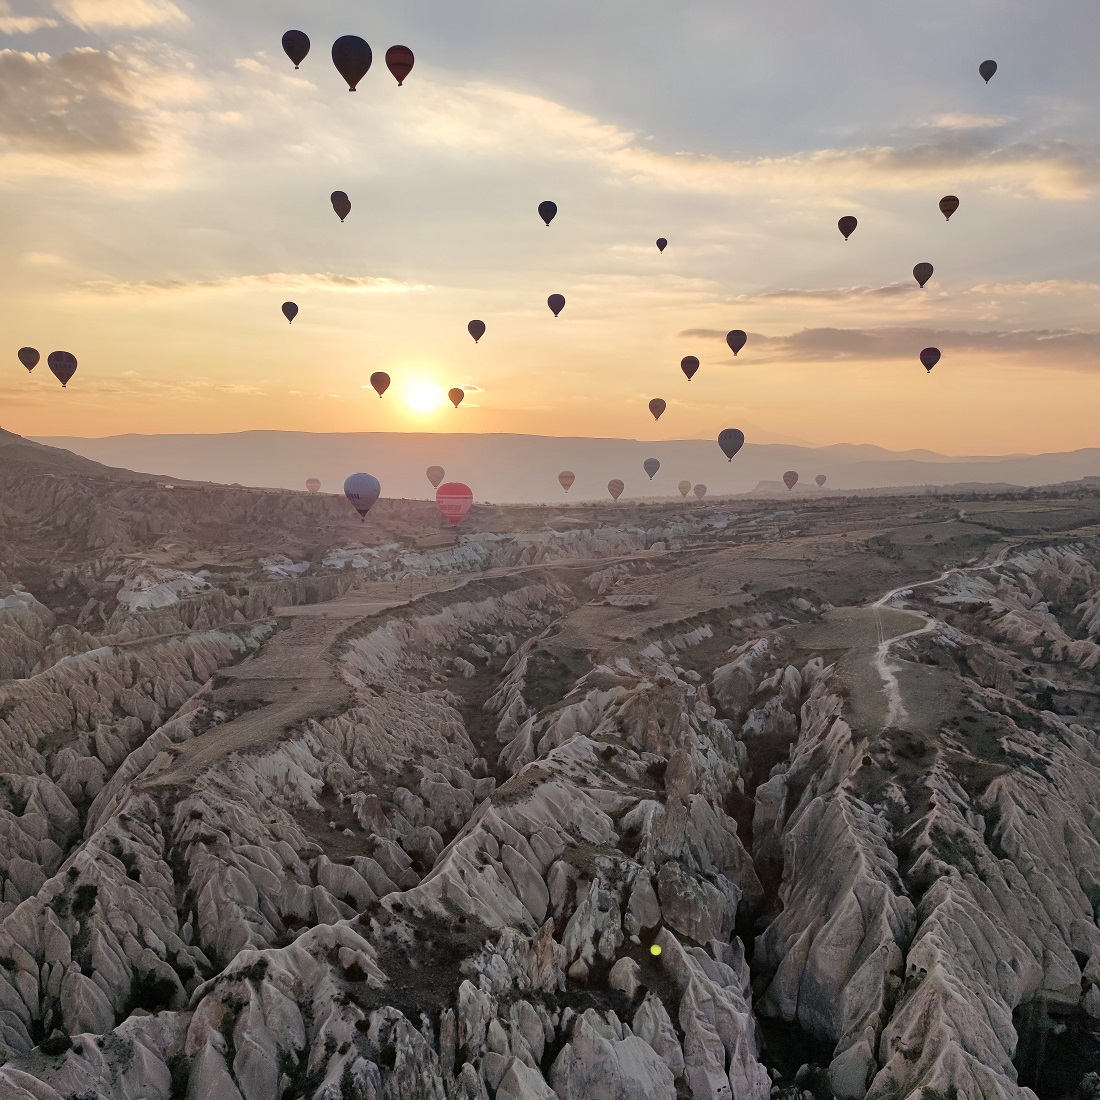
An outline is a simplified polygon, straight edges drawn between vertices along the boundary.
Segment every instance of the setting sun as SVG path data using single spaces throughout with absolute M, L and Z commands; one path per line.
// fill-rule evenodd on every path
M 403 388 L 402 396 L 410 411 L 420 414 L 429 414 L 434 412 L 445 404 L 446 397 L 442 388 L 435 381 L 428 379 L 421 378 L 409 380 Z

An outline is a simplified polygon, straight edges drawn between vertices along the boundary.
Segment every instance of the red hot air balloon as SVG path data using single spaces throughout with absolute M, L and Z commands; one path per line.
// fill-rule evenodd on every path
M 36 367 L 40 360 L 40 354 L 35 348 L 27 347 L 22 347 L 17 353 L 18 358 L 22 365 L 30 372 Z
M 656 246 L 659 252 L 663 253 L 668 243 L 666 238 L 662 237 L 657 239 Z
M 932 264 L 924 262 L 916 264 L 913 270 L 913 274 L 919 286 L 923 289 L 927 282 L 932 276 L 934 272 Z
M 607 487 L 609 493 L 613 499 L 617 501 L 623 492 L 625 488 L 624 482 L 618 479 L 613 479 L 608 482 Z
M 427 468 L 426 475 L 433 488 L 438 488 L 445 475 L 445 470 L 440 466 L 434 465 Z
M 994 60 L 986 60 L 981 63 L 979 67 L 979 73 L 987 85 L 994 74 L 996 73 L 998 66 Z
M 538 204 L 538 213 L 548 228 L 557 212 L 557 205 L 552 201 L 546 200 Z
M 819 488 L 823 487 L 827 479 L 827 476 L 823 474 L 818 474 L 815 479 L 816 483 Z
M 558 481 L 563 488 L 567 493 L 575 480 L 575 475 L 572 471 L 564 470 L 558 474 Z
M 375 372 L 370 377 L 370 384 L 381 398 L 389 387 L 391 381 L 389 375 L 384 372 Z
M 660 461 L 654 458 L 647 458 L 643 463 L 643 468 L 651 481 L 660 468 Z
M 547 302 L 548 306 L 553 313 L 556 318 L 565 306 L 566 302 L 564 296 L 560 294 L 553 294 L 548 297 Z
M 920 353 L 919 357 L 922 364 L 925 368 L 926 372 L 930 372 L 939 361 L 941 357 L 941 351 L 937 348 L 929 347 L 923 349 Z
M 399 87 L 403 85 L 403 81 L 410 73 L 414 64 L 414 54 L 407 46 L 395 45 L 388 49 L 385 56 L 386 65 L 391 73 L 398 82 Z
M 729 461 L 739 452 L 745 441 L 745 436 L 740 429 L 728 428 L 720 432 L 718 438 L 718 445 Z
M 293 302 L 283 302 L 281 310 L 289 323 L 292 323 L 299 311 L 297 304 Z
M 655 398 L 649 402 L 649 409 L 655 420 L 659 420 L 666 408 L 666 403 L 663 399 Z
M 286 54 L 293 64 L 295 69 L 299 68 L 300 63 L 306 58 L 310 48 L 310 40 L 304 32 L 297 30 L 291 30 L 284 33 L 282 37 L 282 46 Z
M 352 209 L 350 200 L 346 193 L 342 191 L 334 191 L 330 197 L 331 203 L 341 222 L 343 222 Z
M 480 320 L 471 320 L 468 324 L 467 328 L 469 333 L 474 340 L 476 344 L 485 333 L 486 329 L 485 323 Z
M 456 409 L 457 409 L 464 399 L 465 394 L 463 389 L 456 387 L 448 390 L 448 396 Z
M 331 56 L 336 69 L 349 85 L 349 91 L 354 92 L 358 83 L 370 69 L 373 58 L 370 46 L 362 38 L 352 35 L 346 35 L 337 39 L 332 46 Z
M 856 217 L 849 215 L 840 218 L 838 222 L 838 228 L 846 241 L 857 228 L 858 222 Z
M 77 358 L 67 351 L 56 351 L 49 354 L 47 361 L 50 370 L 61 383 L 64 389 L 77 370 Z
M 694 495 L 700 500 L 705 497 L 707 490 L 707 486 L 701 483 L 695 485 L 693 489 Z
M 950 220 L 950 217 L 956 212 L 960 205 L 960 201 L 957 196 L 952 195 L 948 195 L 941 198 L 938 205 L 940 210 L 944 215 L 946 220 Z
M 310 494 L 314 494 L 318 493 L 321 487 L 321 483 L 319 479 L 313 477 L 306 479 L 305 486 Z
M 457 526 L 471 507 L 473 502 L 472 490 L 466 484 L 450 482 L 439 486 L 436 493 L 436 500 L 437 508 L 442 514 L 453 526 Z
M 376 502 L 380 494 L 380 484 L 377 478 L 367 473 L 360 472 L 351 475 L 344 481 L 344 494 L 363 520 Z
M 783 474 L 783 481 L 790 492 L 800 477 L 796 471 L 788 471 Z
M 732 330 L 727 334 L 726 341 L 735 356 L 741 351 L 747 342 L 747 334 L 742 330 Z
M 689 383 L 699 368 L 700 362 L 698 358 L 694 356 L 686 356 L 681 361 L 681 368 Z

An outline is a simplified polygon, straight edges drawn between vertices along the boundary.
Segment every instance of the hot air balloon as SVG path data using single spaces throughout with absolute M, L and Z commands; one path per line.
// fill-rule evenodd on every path
M 643 463 L 643 468 L 647 474 L 651 481 L 660 468 L 660 461 L 654 458 L 647 458 Z
M 691 491 L 692 485 L 690 481 L 684 480 L 679 482 L 677 487 L 681 494 L 681 496 L 686 498 L 687 493 Z
M 552 294 L 547 298 L 547 303 L 556 318 L 565 306 L 566 302 L 564 296 L 560 294 Z
M 403 86 L 403 81 L 410 73 L 414 64 L 414 54 L 407 46 L 395 45 L 388 49 L 385 56 L 386 65 L 391 73 L 398 82 L 399 86 Z
M 463 401 L 465 394 L 463 389 L 456 387 L 448 390 L 448 396 L 456 409 Z
M 939 361 L 941 357 L 941 353 L 939 349 L 934 347 L 929 347 L 923 349 L 920 353 L 919 358 L 926 371 L 930 372 Z
M 390 378 L 388 374 L 384 372 L 374 372 L 370 377 L 370 384 L 381 398 L 390 385 Z
M 437 489 L 436 500 L 437 508 L 454 527 L 459 523 L 472 506 L 473 498 L 472 490 L 464 483 L 450 482 L 442 485 Z
M 308 53 L 310 48 L 310 40 L 304 32 L 297 30 L 291 30 L 284 33 L 282 37 L 282 48 L 297 70 Z
M 467 328 L 469 333 L 475 341 L 475 345 L 485 333 L 486 329 L 485 323 L 480 320 L 471 320 L 468 324 Z
M 558 474 L 558 481 L 567 493 L 575 480 L 575 475 L 572 471 L 564 470 Z
M 281 309 L 283 314 L 291 324 L 299 311 L 297 304 L 293 302 L 283 302 Z
M 661 237 L 656 240 L 656 247 L 658 248 L 659 252 L 663 253 L 668 243 L 666 238 Z
M 929 263 L 925 262 L 916 264 L 913 270 L 913 274 L 920 287 L 923 288 L 934 272 L 933 266 Z
M 839 218 L 838 227 L 846 241 L 857 227 L 858 222 L 856 217 L 850 215 Z
M 720 448 L 730 462 L 739 451 L 745 442 L 744 434 L 740 429 L 728 428 L 719 433 L 718 442 Z
M 997 63 L 993 60 L 986 60 L 981 63 L 979 67 L 979 73 L 985 82 L 988 83 L 997 70 Z
M 346 193 L 342 191 L 335 191 L 330 195 L 330 200 L 334 210 L 342 223 L 351 210 L 351 203 Z
M 31 373 L 40 360 L 40 354 L 36 349 L 29 347 L 22 347 L 17 353 L 18 358 L 22 365 Z
M 444 469 L 436 464 L 427 468 L 426 475 L 428 479 L 434 488 L 438 488 L 445 475 Z
M 607 483 L 607 488 L 613 500 L 617 500 L 621 495 L 625 488 L 623 481 L 616 479 L 612 479 Z
M 360 472 L 350 475 L 344 482 L 344 494 L 358 513 L 364 519 L 380 495 L 381 486 L 377 478 L 367 473 Z
M 47 361 L 50 370 L 61 383 L 64 389 L 77 370 L 77 358 L 67 351 L 54 351 L 49 354 Z
M 944 215 L 946 220 L 950 220 L 951 215 L 956 212 L 960 205 L 960 201 L 957 196 L 952 195 L 948 195 L 941 198 L 938 205 L 940 210 Z
M 557 211 L 556 203 L 552 201 L 547 200 L 539 203 L 538 208 L 538 213 L 548 227 L 556 215 Z
M 347 83 L 350 91 L 355 91 L 357 85 L 370 69 L 372 61 L 372 52 L 370 46 L 362 38 L 352 35 L 346 35 L 337 39 L 333 44 L 331 53 L 333 62 L 337 70 Z
M 827 479 L 827 476 L 823 474 L 818 474 L 815 478 L 816 483 L 819 488 L 823 487 Z
M 701 483 L 695 485 L 693 488 L 694 495 L 700 500 L 705 497 L 707 490 L 707 486 Z
M 796 471 L 788 471 L 783 474 L 783 481 L 790 492 L 800 477 Z
M 735 356 L 742 350 L 747 341 L 747 334 L 742 330 L 732 330 L 727 334 L 726 341 Z
M 305 486 L 310 494 L 315 494 L 320 491 L 321 485 L 320 480 L 314 477 L 306 479 Z
M 700 367 L 700 362 L 698 358 L 694 356 L 686 356 L 681 361 L 681 369 L 689 382 Z
M 659 420 L 666 408 L 666 403 L 663 399 L 655 398 L 649 402 L 649 409 L 655 420 Z

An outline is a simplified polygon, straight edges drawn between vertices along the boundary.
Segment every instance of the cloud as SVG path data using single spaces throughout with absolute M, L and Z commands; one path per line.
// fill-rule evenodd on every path
M 891 298 L 920 292 L 915 283 L 904 282 L 888 284 L 880 287 L 861 286 L 846 288 L 790 289 L 739 295 L 732 300 L 739 303 L 747 303 L 759 301 L 785 300 L 860 301 L 870 299 Z
M 274 272 L 262 274 L 218 277 L 202 280 L 164 280 L 121 282 L 99 280 L 81 284 L 75 292 L 82 295 L 152 297 L 276 286 L 289 290 L 315 289 L 354 292 L 395 293 L 431 290 L 430 285 L 409 283 L 382 277 L 361 277 L 341 275 L 329 272 L 308 274 Z
M 59 27 L 59 22 L 55 19 L 46 17 L 26 16 L 14 16 L 10 14 L 10 7 L 6 4 L 0 3 L 0 34 L 10 35 L 21 34 L 30 34 L 42 29 Z
M 189 20 L 182 10 L 169 0 L 55 0 L 54 7 L 64 18 L 83 28 L 144 28 L 169 24 L 187 24 Z
M 1006 117 L 973 115 L 962 113 L 949 113 L 918 124 L 918 129 L 959 130 L 980 130 L 1001 128 L 1009 124 L 1012 120 Z

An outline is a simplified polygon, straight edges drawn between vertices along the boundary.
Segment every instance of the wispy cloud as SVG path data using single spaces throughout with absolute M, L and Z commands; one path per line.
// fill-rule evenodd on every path
M 110 28 L 146 28 L 168 24 L 185 24 L 189 22 L 185 13 L 170 0 L 55 0 L 54 7 L 64 18 L 80 27 L 91 29 Z
M 124 282 L 101 280 L 87 282 L 76 288 L 77 295 L 154 297 L 226 291 L 246 290 L 255 287 L 279 287 L 287 290 L 314 289 L 362 293 L 401 293 L 431 290 L 427 284 L 408 283 L 383 277 L 359 277 L 330 273 L 295 273 L 273 272 L 269 273 L 190 280 L 159 280 Z

